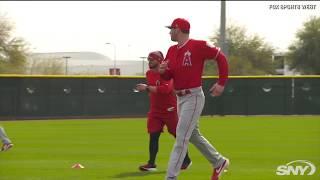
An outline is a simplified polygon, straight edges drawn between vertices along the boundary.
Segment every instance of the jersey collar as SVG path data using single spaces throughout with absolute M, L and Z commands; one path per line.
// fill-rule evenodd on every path
M 186 45 L 190 40 L 189 38 L 185 43 L 179 46 L 180 45 L 177 45 L 177 49 L 180 49 Z

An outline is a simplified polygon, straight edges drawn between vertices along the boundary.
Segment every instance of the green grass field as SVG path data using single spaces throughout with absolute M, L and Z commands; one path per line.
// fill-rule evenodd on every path
M 160 139 L 160 151 L 157 158 L 158 171 L 150 173 L 138 172 L 138 166 L 148 160 L 148 138 L 145 119 L 80 120 L 12 121 L 4 121 L 0 123 L 6 130 L 15 145 L 10 151 L 0 153 L 0 180 L 104 180 L 113 179 L 136 180 L 163 180 L 167 166 L 169 156 L 174 140 L 167 132 L 163 133 Z M 202 133 L 220 152 L 231 160 L 230 170 L 221 178 L 225 180 L 293 180 L 297 179 L 320 180 L 320 116 L 230 116 L 216 117 L 202 117 L 200 123 L 200 129 Z M 189 170 L 181 172 L 179 180 L 209 180 L 212 170 L 206 159 L 190 144 L 189 149 L 193 164 Z M 318 168 L 315 174 L 311 176 L 276 176 L 276 167 L 298 159 L 311 161 Z M 71 166 L 76 163 L 80 163 L 86 168 L 82 169 L 72 169 Z

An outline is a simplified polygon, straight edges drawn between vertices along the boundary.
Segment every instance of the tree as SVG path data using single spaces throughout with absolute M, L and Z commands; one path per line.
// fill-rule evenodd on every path
M 65 73 L 64 70 L 63 64 L 64 66 L 64 64 L 62 60 L 57 58 L 44 58 L 34 57 L 30 57 L 29 72 L 30 70 L 29 74 L 33 74 L 52 75 L 61 75 Z
M 228 43 L 228 50 L 229 54 L 228 58 L 229 66 L 229 75 L 260 75 L 275 74 L 275 69 L 272 63 L 272 57 L 274 50 L 271 46 L 264 42 L 258 35 L 248 36 L 245 28 L 236 25 L 232 25 L 226 28 L 226 39 Z M 205 68 L 205 75 L 211 75 L 216 73 L 213 63 L 207 61 Z M 215 31 L 217 32 L 211 37 L 210 36 L 210 41 L 214 43 L 215 46 L 219 46 L 218 44 L 220 35 L 219 31 Z
M 5 73 L 10 74 L 12 73 L 17 74 L 24 73 L 25 69 L 25 65 L 27 56 L 27 46 L 24 40 L 20 38 L 11 37 L 11 33 L 13 29 L 13 26 L 5 16 L 0 14 L 0 73 Z
M 289 47 L 288 58 L 290 69 L 294 69 L 299 72 L 303 74 L 311 74 L 320 75 L 320 17 L 313 16 L 306 22 L 304 24 L 303 28 L 297 32 L 296 36 L 297 40 Z

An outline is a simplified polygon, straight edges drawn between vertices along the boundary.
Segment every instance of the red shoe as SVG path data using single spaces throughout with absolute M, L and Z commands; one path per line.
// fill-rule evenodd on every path
M 188 162 L 190 163 L 186 163 L 182 164 L 181 168 L 179 169 L 183 170 L 186 170 L 190 168 L 192 164 L 192 161 Z
M 142 171 L 156 171 L 157 169 L 156 170 L 156 165 L 155 164 L 151 165 L 153 164 L 147 164 L 139 166 L 139 170 Z
M 221 176 L 225 169 L 227 169 L 229 165 L 229 160 L 227 159 L 225 159 L 221 166 L 217 168 L 214 168 L 213 174 L 212 175 L 211 180 L 219 180 L 220 175 Z
M 2 149 L 1 147 L 1 151 L 6 151 L 10 149 L 12 146 L 13 148 L 13 144 L 11 143 L 7 144 L 3 144 Z

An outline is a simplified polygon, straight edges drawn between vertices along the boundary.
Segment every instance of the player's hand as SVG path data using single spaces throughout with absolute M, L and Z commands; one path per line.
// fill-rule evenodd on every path
M 162 61 L 159 67 L 159 73 L 162 74 L 165 72 L 168 67 L 168 61 Z
M 148 85 L 141 83 L 136 85 L 136 90 L 141 91 L 139 92 L 144 91 L 146 90 Z
M 223 93 L 224 89 L 224 86 L 222 86 L 217 83 L 216 83 L 210 88 L 210 92 L 211 96 L 216 97 L 214 96 L 219 96 Z

